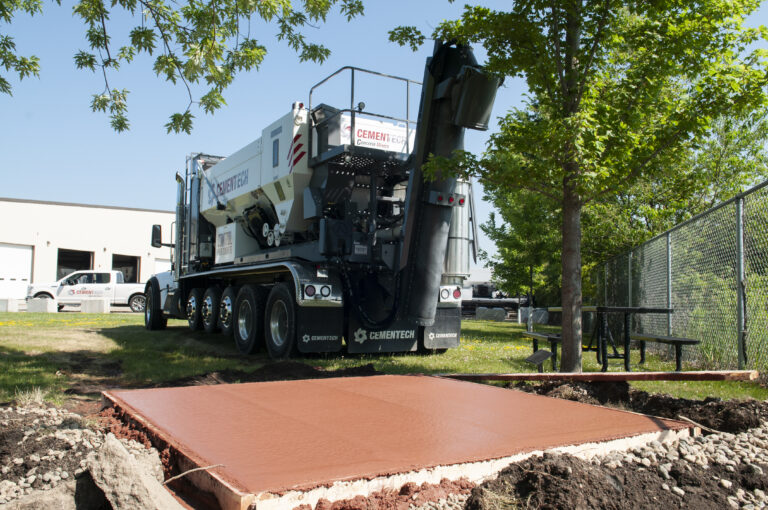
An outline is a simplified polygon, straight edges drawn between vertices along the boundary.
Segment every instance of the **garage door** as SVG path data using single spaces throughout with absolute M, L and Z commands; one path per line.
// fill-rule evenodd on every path
M 0 243 L 0 299 L 25 299 L 27 288 L 31 281 L 32 269 L 33 246 L 13 245 Z

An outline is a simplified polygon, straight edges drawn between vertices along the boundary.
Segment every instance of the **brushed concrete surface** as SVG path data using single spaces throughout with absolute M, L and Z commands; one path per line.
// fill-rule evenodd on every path
M 678 422 L 462 381 L 423 376 L 386 376 L 381 376 L 115 391 L 107 392 L 105 396 L 172 442 L 179 450 L 202 465 L 224 464 L 210 473 L 240 491 L 253 494 L 305 490 L 339 481 L 364 479 L 438 466 L 489 460 L 557 447 L 612 440 L 667 430 L 678 430 L 688 427 Z

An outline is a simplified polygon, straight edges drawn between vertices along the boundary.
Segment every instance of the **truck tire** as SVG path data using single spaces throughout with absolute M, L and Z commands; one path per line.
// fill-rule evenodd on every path
M 221 295 L 218 316 L 218 326 L 224 336 L 232 336 L 234 332 L 234 316 L 236 300 L 239 288 L 235 286 L 228 286 Z
M 129 298 L 128 304 L 131 310 L 136 313 L 140 313 L 144 311 L 146 304 L 146 299 L 144 294 L 135 294 Z
M 217 331 L 218 327 L 219 304 L 221 296 L 221 290 L 217 287 L 209 287 L 205 292 L 202 299 L 201 308 L 201 316 L 204 330 L 208 333 L 213 333 Z
M 257 351 L 263 339 L 262 334 L 262 315 L 264 299 L 263 298 L 263 291 L 260 287 L 248 284 L 243 286 L 238 293 L 235 305 L 235 310 L 233 324 L 235 344 L 238 350 L 241 354 L 247 355 Z
M 273 287 L 268 296 L 265 313 L 265 340 L 266 348 L 271 359 L 285 359 L 296 353 L 296 316 L 295 301 L 291 287 L 285 283 L 278 283 Z
M 187 299 L 186 308 L 186 314 L 189 326 L 190 329 L 194 331 L 202 329 L 203 325 L 201 312 L 201 308 L 203 293 L 202 289 L 198 288 L 194 288 L 190 292 Z
M 167 324 L 167 319 L 163 314 L 160 301 L 160 292 L 159 285 L 156 279 L 152 277 L 145 287 L 145 294 L 146 300 L 144 309 L 145 319 L 145 328 L 148 330 L 161 330 L 166 328 Z

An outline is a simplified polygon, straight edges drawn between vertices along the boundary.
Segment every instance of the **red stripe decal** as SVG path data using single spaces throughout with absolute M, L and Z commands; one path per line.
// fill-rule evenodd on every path
M 307 152 L 302 152 L 294 159 L 293 164 L 294 166 L 301 160 L 306 153 Z
M 301 138 L 301 134 L 296 134 L 294 138 L 293 139 L 293 143 L 294 143 L 300 139 Z
M 292 152 L 293 152 L 294 156 L 303 146 L 301 143 L 296 145 Z

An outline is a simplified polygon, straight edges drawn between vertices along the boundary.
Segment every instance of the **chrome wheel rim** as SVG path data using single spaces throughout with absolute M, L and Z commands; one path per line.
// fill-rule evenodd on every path
M 221 301 L 219 314 L 222 326 L 226 328 L 231 325 L 232 313 L 232 301 L 230 297 L 226 296 Z
M 274 302 L 270 315 L 270 332 L 274 345 L 279 348 L 285 344 L 287 340 L 288 330 L 288 314 L 286 305 L 281 299 Z
M 132 308 L 134 312 L 140 312 L 145 310 L 146 306 L 146 298 L 141 296 L 137 296 L 139 297 L 135 297 L 132 301 L 133 304 L 131 308 Z
M 201 307 L 201 312 L 204 323 L 209 324 L 211 323 L 213 312 L 213 307 L 212 298 L 209 296 L 203 299 Z
M 145 302 L 145 319 L 148 324 L 151 320 L 151 294 L 146 297 Z
M 238 309 L 238 331 L 240 339 L 244 340 L 248 339 L 253 326 L 252 309 L 250 304 L 247 300 L 243 300 Z
M 197 311 L 197 304 L 195 296 L 190 296 L 187 303 L 187 316 L 188 320 L 193 320 Z

